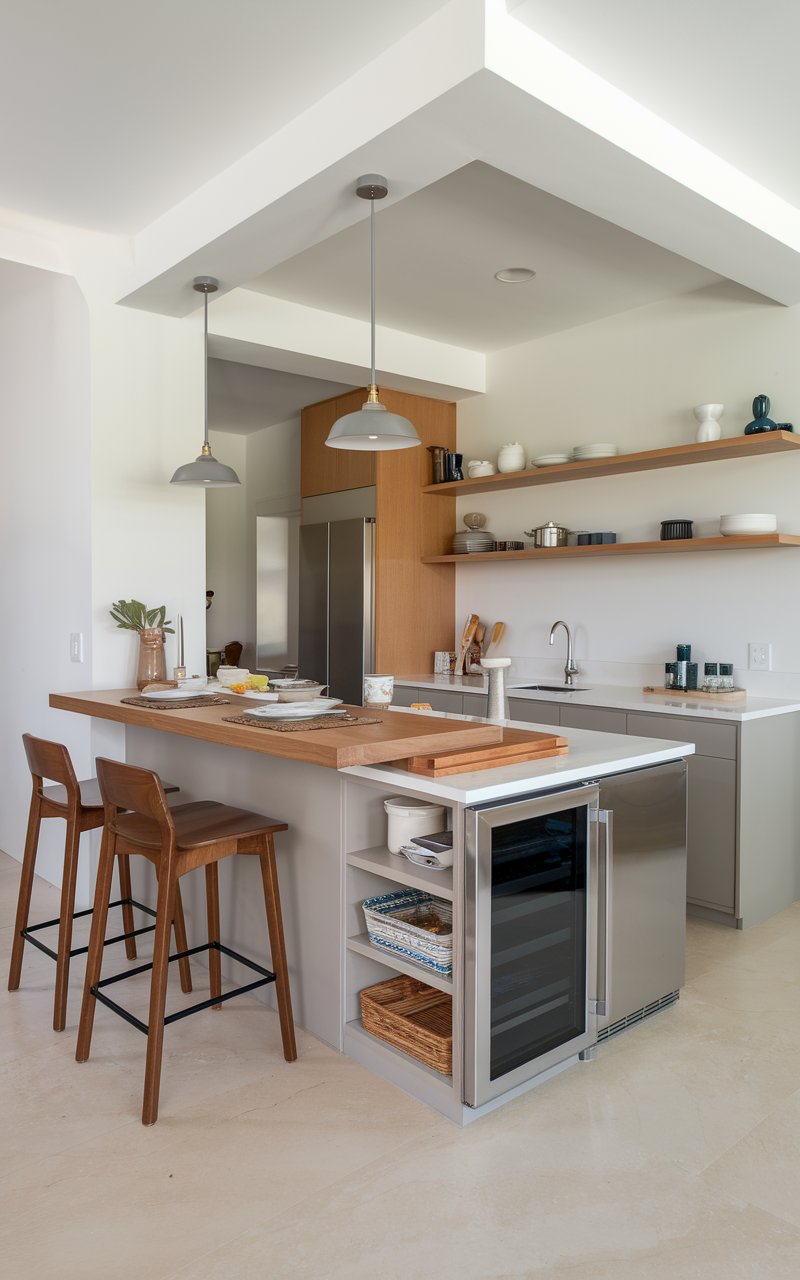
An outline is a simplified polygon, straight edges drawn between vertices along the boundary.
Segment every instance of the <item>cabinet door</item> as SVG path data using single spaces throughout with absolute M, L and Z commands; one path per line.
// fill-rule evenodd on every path
M 735 723 L 718 723 L 706 721 L 696 717 L 682 717 L 669 714 L 630 712 L 628 716 L 628 733 L 646 737 L 693 743 L 699 755 L 735 759 L 737 752 L 737 727 Z
M 469 715 L 480 717 L 485 717 L 487 713 L 487 693 L 483 692 L 479 693 L 463 693 L 463 713 Z
M 555 725 L 560 725 L 560 709 L 558 703 L 541 700 L 517 698 L 509 697 L 509 714 L 512 719 L 532 723 Z
M 361 390 L 348 395 L 309 406 L 301 412 L 301 496 L 306 497 L 373 485 L 375 481 L 375 454 L 370 451 L 330 449 L 325 442 L 334 422 L 346 413 L 359 409 L 365 398 L 365 392 Z
M 627 725 L 627 715 L 625 711 L 600 707 L 576 706 L 562 703 L 560 721 L 561 726 L 610 733 L 625 734 Z
M 462 714 L 463 696 L 461 691 L 428 689 L 423 688 L 418 691 L 419 696 L 417 700 L 429 702 L 434 711 L 448 712 Z
M 735 760 L 695 755 L 688 759 L 688 845 L 687 898 L 694 903 L 730 912 L 735 910 L 736 832 L 736 815 L 737 797 Z
M 423 701 L 428 699 L 421 696 L 420 690 L 416 687 L 404 686 L 399 686 L 395 683 L 392 703 L 396 706 L 409 707 L 412 702 Z

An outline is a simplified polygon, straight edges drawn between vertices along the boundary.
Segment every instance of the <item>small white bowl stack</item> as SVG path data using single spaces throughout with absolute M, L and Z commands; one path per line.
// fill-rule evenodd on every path
M 773 514 L 748 513 L 750 514 L 728 514 L 720 516 L 720 532 L 722 536 L 740 536 L 775 533 L 777 529 L 777 516 Z

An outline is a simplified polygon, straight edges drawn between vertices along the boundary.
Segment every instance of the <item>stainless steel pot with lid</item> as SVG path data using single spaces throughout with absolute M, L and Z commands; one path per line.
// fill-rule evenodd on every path
M 535 548 L 549 548 L 566 546 L 569 530 L 565 527 L 559 526 L 554 521 L 550 521 L 545 524 L 525 532 L 525 536 L 533 539 Z

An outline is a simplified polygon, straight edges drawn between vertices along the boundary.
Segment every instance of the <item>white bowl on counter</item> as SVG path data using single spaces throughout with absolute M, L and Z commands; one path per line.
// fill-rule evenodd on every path
M 277 693 L 279 703 L 298 702 L 303 702 L 318 698 L 327 685 L 308 680 L 280 680 L 270 681 L 270 689 Z
M 776 514 L 750 513 L 745 514 L 728 514 L 720 516 L 720 533 L 724 536 L 732 536 L 752 534 L 765 534 L 777 532 L 777 518 Z

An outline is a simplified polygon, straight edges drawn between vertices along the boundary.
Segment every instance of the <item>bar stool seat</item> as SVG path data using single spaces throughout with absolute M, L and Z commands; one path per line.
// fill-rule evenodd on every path
M 275 982 L 284 1058 L 289 1062 L 297 1058 L 273 837 L 288 825 L 265 815 L 212 801 L 195 801 L 169 809 L 163 785 L 155 772 L 98 757 L 97 770 L 105 817 L 76 1054 L 78 1063 L 89 1058 L 95 1009 L 98 1000 L 147 1035 L 147 1043 L 142 1123 L 149 1126 L 157 1120 L 164 1026 L 207 1008 L 219 1009 L 225 1000 Z M 140 854 L 154 864 L 159 878 L 153 963 L 101 980 L 105 924 L 115 856 Z M 235 854 L 250 854 L 259 857 L 265 902 L 272 969 L 268 969 L 223 945 L 220 940 L 218 861 Z M 169 955 L 170 928 L 180 877 L 201 866 L 205 869 L 208 943 Z M 168 964 L 203 951 L 208 952 L 210 998 L 165 1017 Z M 151 970 L 149 1013 L 146 1025 L 105 994 L 106 986 Z M 222 995 L 221 953 L 254 970 L 260 977 Z
M 19 989 L 25 943 L 30 943 L 56 962 L 53 1028 L 58 1032 L 65 1028 L 70 960 L 88 951 L 88 946 L 72 948 L 73 921 L 93 914 L 91 909 L 74 912 L 80 836 L 83 832 L 100 828 L 103 823 L 103 803 L 97 778 L 78 781 L 67 749 L 64 745 L 24 734 L 23 743 L 32 778 L 32 789 L 7 988 L 11 991 Z M 60 818 L 66 822 L 60 913 L 58 917 L 30 925 L 29 916 L 41 822 L 49 818 Z M 136 959 L 136 936 L 156 930 L 154 924 L 135 929 L 133 909 L 137 909 L 154 918 L 155 913 L 150 907 L 133 899 L 127 857 L 119 855 L 118 864 L 121 897 L 112 905 L 122 907 L 123 933 L 104 940 L 104 946 L 125 941 L 127 958 Z M 177 899 L 175 928 L 177 945 L 183 949 L 187 946 L 181 901 Z M 56 951 L 35 936 L 40 931 L 58 926 Z M 185 991 L 192 991 L 188 960 L 181 965 L 181 980 Z M 177 784 L 165 783 L 165 791 L 178 792 Z M 44 778 L 55 780 L 45 787 Z

